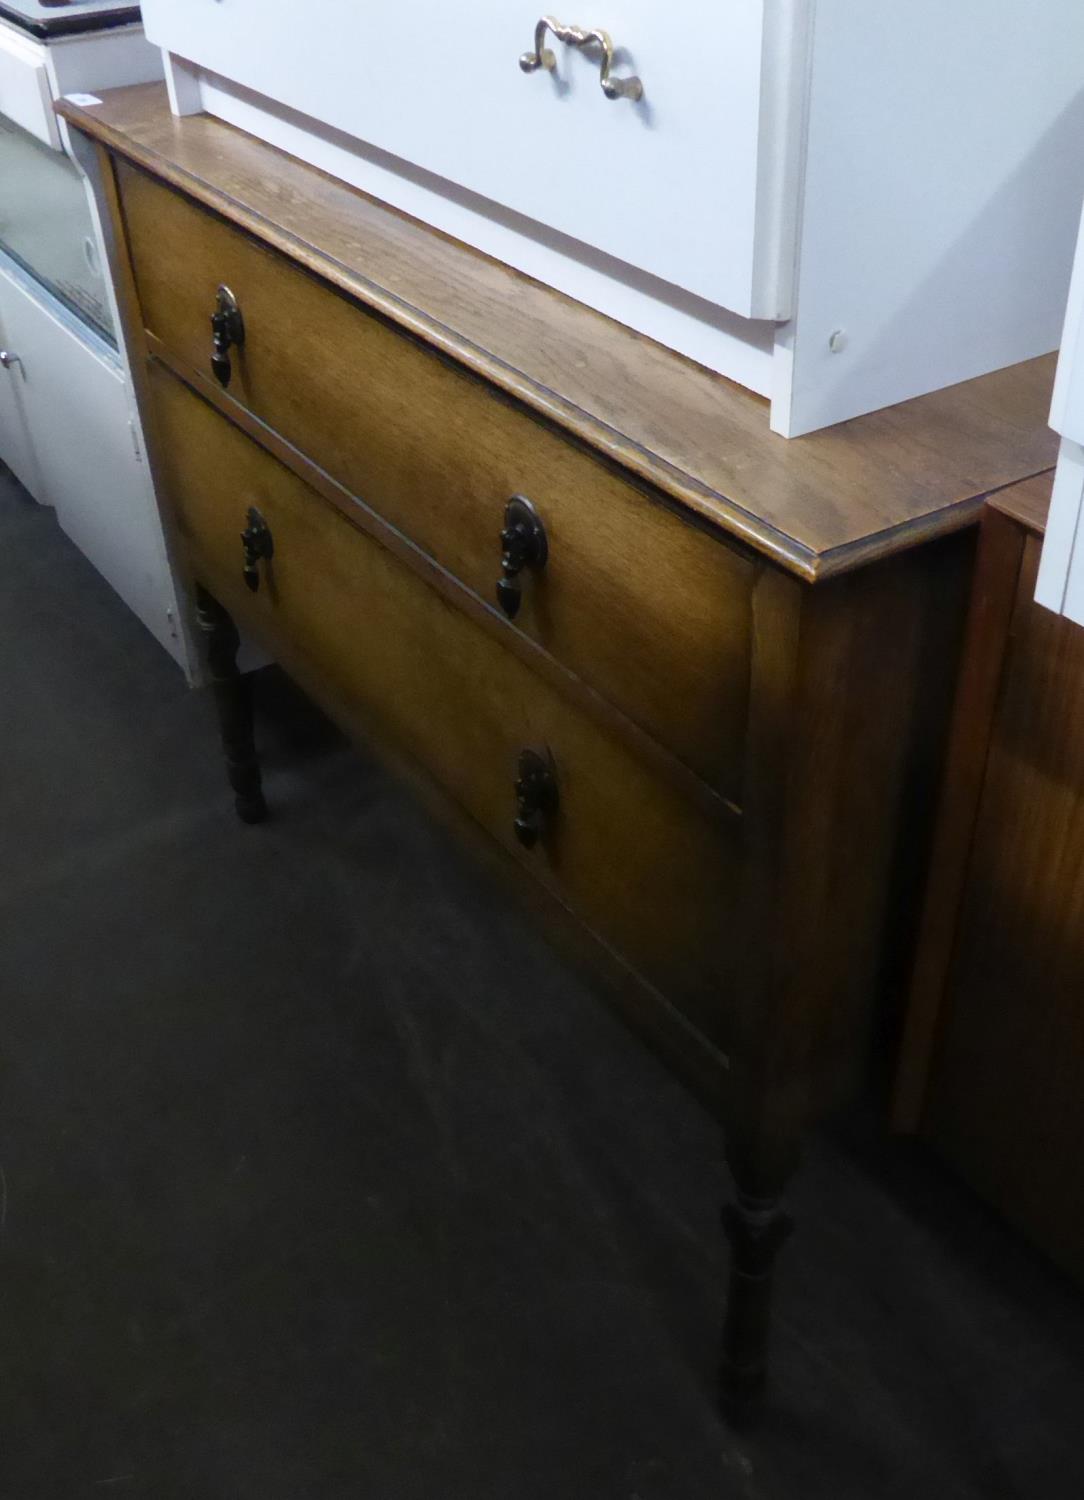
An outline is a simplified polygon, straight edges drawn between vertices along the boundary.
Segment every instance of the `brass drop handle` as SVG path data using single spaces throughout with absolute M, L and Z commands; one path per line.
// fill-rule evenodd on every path
M 270 561 L 274 555 L 274 543 L 271 531 L 258 509 L 250 507 L 247 514 L 247 527 L 241 534 L 243 553 L 243 578 L 250 591 L 257 592 L 260 586 L 260 574 L 259 565 L 261 561 Z
M 546 33 L 551 31 L 557 40 L 580 49 L 595 45 L 601 52 L 600 86 L 607 99 L 614 100 L 625 98 L 638 102 L 643 96 L 643 86 L 640 77 L 615 78 L 611 75 L 614 59 L 615 48 L 609 33 L 599 28 L 587 29 L 561 23 L 551 16 L 544 16 L 536 23 L 534 49 L 521 55 L 519 65 L 523 73 L 531 73 L 541 69 L 552 72 L 557 67 L 554 52 L 545 46 Z
M 539 571 L 545 567 L 549 550 L 546 532 L 540 516 L 530 500 L 523 496 L 512 496 L 505 509 L 504 524 L 500 537 L 502 550 L 501 565 L 502 573 L 497 585 L 497 600 L 509 618 L 515 618 L 522 602 L 522 588 L 520 576 L 524 569 L 529 567 Z
M 213 341 L 211 364 L 212 371 L 222 388 L 228 387 L 232 376 L 232 365 L 229 352 L 231 348 L 241 348 L 244 344 L 245 336 L 244 321 L 236 298 L 230 289 L 224 285 L 219 287 L 216 296 L 216 306 L 211 318 Z
M 545 833 L 558 809 L 559 795 L 554 763 L 549 753 L 527 748 L 521 751 L 518 761 L 515 788 L 516 813 L 513 829 L 518 840 L 526 849 L 533 849 Z

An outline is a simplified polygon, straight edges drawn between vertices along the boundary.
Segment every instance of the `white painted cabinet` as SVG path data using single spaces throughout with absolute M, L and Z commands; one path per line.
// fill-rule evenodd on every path
M 0 298 L 0 459 L 15 475 L 27 490 L 36 495 L 42 496 L 43 487 L 35 456 L 26 410 L 25 365 L 8 335 L 3 306 Z
M 111 87 L 145 81 L 161 71 L 140 26 L 131 24 L 99 31 L 67 32 L 46 42 L 0 17 L 0 114 L 53 148 L 61 148 L 61 133 L 51 102 L 64 93 Z M 58 8 L 43 8 L 44 15 L 59 16 Z
M 540 14 L 524 0 L 467 0 L 452 9 L 431 0 L 323 0 L 317 28 L 304 25 L 293 0 L 143 0 L 147 35 L 164 49 L 175 110 L 214 112 L 770 397 L 773 427 L 793 436 L 1056 348 L 1075 231 L 1072 204 L 1084 189 L 1084 4 L 1070 0 L 669 0 L 593 0 L 589 11 L 565 11 L 540 29 L 553 66 L 530 67 Z M 613 40 L 612 79 L 641 81 L 642 98 L 601 88 L 608 51 L 596 28 Z
M 1084 223 L 1082 227 L 1071 284 L 1051 413 L 1051 424 L 1062 439 L 1036 591 L 1036 601 L 1084 626 Z
M 18 365 L 0 372 L 0 454 L 36 498 L 55 507 L 59 524 L 155 636 L 178 661 L 184 659 L 176 599 L 149 474 L 123 368 L 116 354 L 84 329 L 60 304 L 48 305 L 33 282 L 11 265 L 0 264 L 0 320 L 7 352 L 18 359 Z M 9 422 L 12 398 L 17 404 L 14 432 Z
M 40 503 L 55 507 L 59 523 L 148 628 L 192 677 L 197 675 L 196 660 L 178 602 L 141 437 L 125 356 L 115 345 L 116 300 L 108 278 L 101 217 L 85 177 L 65 149 L 69 141 L 51 106 L 64 93 L 148 80 L 161 75 L 160 54 L 144 39 L 136 11 L 105 0 L 82 0 L 63 7 L 34 0 L 5 0 L 0 18 L 0 352 L 0 457 Z

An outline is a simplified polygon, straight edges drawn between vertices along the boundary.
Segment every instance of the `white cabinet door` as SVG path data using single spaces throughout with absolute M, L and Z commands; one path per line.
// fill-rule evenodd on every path
M 148 37 L 177 56 L 323 123 L 400 161 L 477 196 L 474 201 L 535 224 L 746 317 L 780 317 L 781 208 L 788 45 L 803 7 L 792 0 L 594 0 L 581 11 L 569 0 L 558 21 L 607 31 L 616 48 L 612 78 L 642 80 L 643 98 L 607 97 L 602 88 L 602 50 L 547 31 L 541 40 L 554 65 L 523 72 L 520 58 L 534 51 L 540 0 L 477 0 L 454 8 L 436 0 L 326 0 L 310 17 L 292 0 L 145 0 L 142 11 Z
M 38 493 L 54 505 L 62 528 L 171 654 L 182 662 L 183 652 L 176 625 L 177 603 L 147 465 L 138 447 L 128 391 L 119 362 L 105 350 L 92 346 L 73 320 L 39 300 L 22 281 L 0 270 L 0 318 L 11 346 L 22 358 L 19 393 L 40 482 Z
M 9 337 L 4 316 L 3 287 L 0 283 L 0 459 L 15 475 L 27 490 L 41 503 L 49 503 L 36 463 L 27 418 L 25 396 L 25 364 L 18 343 Z

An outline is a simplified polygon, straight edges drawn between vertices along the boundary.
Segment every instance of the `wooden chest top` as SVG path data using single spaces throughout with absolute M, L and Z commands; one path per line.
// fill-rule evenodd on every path
M 62 103 L 59 112 L 85 132 L 318 274 L 322 279 L 435 348 L 699 517 L 807 580 L 823 579 L 973 523 L 987 495 L 1051 467 L 1057 441 L 1046 425 L 1055 360 L 1048 356 L 803 438 L 785 440 L 769 432 L 767 403 L 669 350 L 207 115 L 174 118 L 160 84 L 113 91 L 96 107 Z

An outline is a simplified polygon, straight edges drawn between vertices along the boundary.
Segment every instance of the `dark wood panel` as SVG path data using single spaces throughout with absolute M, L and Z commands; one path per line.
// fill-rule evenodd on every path
M 754 675 L 746 829 L 747 968 L 743 977 L 742 1034 L 731 1073 L 731 1150 L 760 1163 L 769 1183 L 784 1176 L 805 1123 L 846 1098 L 868 1067 L 874 1038 L 889 1028 L 897 1006 L 914 935 L 933 824 L 933 795 L 941 769 L 971 561 L 970 537 L 958 535 L 811 590 L 767 571 L 755 598 Z
M 623 746 L 575 711 L 493 640 L 159 366 L 150 377 L 160 464 L 194 574 L 271 650 L 301 664 L 302 685 L 314 674 L 339 700 L 359 703 L 399 750 L 430 769 L 447 792 L 533 876 L 555 889 L 574 912 L 671 999 L 715 1044 L 726 1045 L 732 1011 L 740 846 L 734 835 L 713 827 L 679 793 L 650 774 Z M 560 788 L 560 809 L 551 836 L 532 852 L 522 850 L 513 833 L 515 771 L 520 749 L 535 746 L 553 751 Z M 242 581 L 240 533 L 252 504 L 258 505 L 275 535 L 275 555 L 261 589 L 252 595 Z
M 989 508 L 1013 519 L 1023 528 L 1041 536 L 1045 533 L 1053 486 L 1053 472 L 1008 487 L 990 496 L 988 503 Z
M 233 128 L 205 116 L 174 119 L 159 84 L 107 92 L 103 104 L 88 110 L 63 100 L 60 112 L 75 125 L 231 219 L 526 404 L 699 514 L 806 578 L 828 576 L 975 521 L 984 494 L 1049 468 L 1056 460 L 1056 439 L 1047 425 L 1054 359 L 1037 360 L 790 442 L 771 435 L 764 402 L 688 361 Z
M 967 887 L 945 999 L 937 1054 L 931 1074 L 923 1132 L 988 1197 L 1078 1275 L 1084 1275 L 1084 781 L 1084 631 L 1032 602 L 1041 542 L 1027 538 L 1016 612 L 969 867 Z
M 679 787 L 711 820 L 741 820 L 741 807 L 709 785 L 661 743 L 613 706 L 611 702 L 524 632 L 512 629 L 496 605 L 487 603 L 394 526 L 215 384 L 174 359 L 153 335 L 146 338 L 151 360 L 157 361 L 349 519 L 353 525 L 367 532 L 477 623 L 493 633 L 534 672 L 556 687 L 563 695 L 624 740 L 640 759 Z
M 1000 512 L 989 510 L 983 520 L 944 782 L 940 790 L 937 826 L 910 989 L 893 1104 L 894 1128 L 906 1132 L 916 1130 L 921 1120 L 934 1045 L 972 853 L 972 842 L 984 785 L 989 747 L 1000 697 L 1006 651 L 1015 607 L 1025 538 L 1019 527 Z
M 122 163 L 119 178 L 138 290 L 148 328 L 185 371 L 208 371 L 211 348 L 208 322 L 218 284 L 229 284 L 245 317 L 245 347 L 232 352 L 231 395 L 370 505 L 491 604 L 495 598 L 505 504 L 516 493 L 528 496 L 546 526 L 550 555 L 543 571 L 524 570 L 517 625 L 726 795 L 738 801 L 748 699 L 751 560 L 643 495 L 603 465 L 393 328 L 356 308 L 246 237 Z

